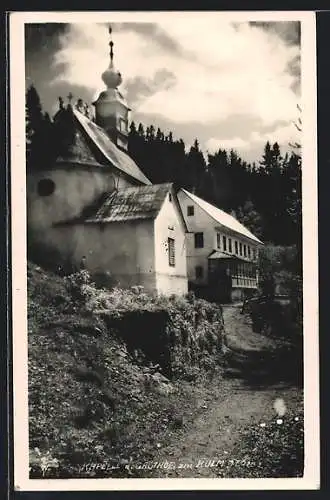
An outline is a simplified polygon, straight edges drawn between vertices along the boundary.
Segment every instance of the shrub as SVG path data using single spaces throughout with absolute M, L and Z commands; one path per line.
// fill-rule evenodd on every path
M 271 295 L 275 293 L 288 293 L 297 297 L 300 291 L 299 283 L 301 283 L 302 275 L 302 270 L 300 266 L 300 257 L 297 247 L 293 245 L 288 247 L 282 246 L 267 245 L 260 250 L 259 268 L 260 274 L 260 286 L 261 290 L 264 295 Z
M 111 290 L 97 287 L 88 272 L 84 270 L 64 278 L 67 288 L 75 301 L 88 313 L 105 320 L 109 328 L 123 338 L 132 352 L 136 350 L 142 350 L 148 361 L 152 361 L 159 364 L 168 376 L 186 376 L 190 378 L 201 369 L 211 369 L 219 360 L 221 349 L 223 329 L 223 320 L 221 307 L 201 299 L 196 299 L 193 294 L 189 294 L 187 298 L 176 296 L 152 296 L 144 292 L 143 287 L 136 287 L 126 290 L 116 287 Z

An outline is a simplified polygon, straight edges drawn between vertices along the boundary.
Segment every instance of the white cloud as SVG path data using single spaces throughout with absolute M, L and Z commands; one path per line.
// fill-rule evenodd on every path
M 237 137 L 229 139 L 221 139 L 212 137 L 206 142 L 206 146 L 210 153 L 216 152 L 220 149 L 231 150 L 231 149 L 235 150 L 240 151 L 248 150 L 252 144 L 250 142 Z
M 159 114 L 169 121 L 180 124 L 195 122 L 201 124 L 214 124 L 236 114 L 247 114 L 259 117 L 262 125 L 270 125 L 278 121 L 288 122 L 296 117 L 297 97 L 291 88 L 295 78 L 287 72 L 288 63 L 300 52 L 296 46 L 289 46 L 275 33 L 267 32 L 244 23 L 236 27 L 222 20 L 216 13 L 211 13 L 208 19 L 190 18 L 186 21 L 181 17 L 161 24 L 162 29 L 180 45 L 187 58 L 169 51 L 140 34 L 129 31 L 114 32 L 115 50 L 115 61 L 126 82 L 137 77 L 141 77 L 151 81 L 159 70 L 165 69 L 175 75 L 177 81 L 168 89 L 161 88 L 153 94 L 142 99 L 136 111 L 145 115 Z M 104 25 L 86 24 L 73 24 L 66 35 L 60 38 L 61 48 L 55 55 L 54 64 L 65 63 L 57 78 L 72 84 L 88 87 L 95 95 L 103 88 L 100 76 L 108 64 L 108 33 Z M 239 144 L 241 148 L 248 147 L 241 138 Z
M 228 150 L 233 149 L 237 151 L 245 157 L 243 158 L 250 158 L 250 153 L 254 153 L 258 152 L 257 157 L 261 155 L 265 144 L 268 140 L 273 145 L 276 141 L 281 148 L 282 154 L 292 149 L 290 145 L 296 142 L 301 142 L 301 138 L 300 134 L 294 126 L 292 122 L 276 128 L 271 132 L 260 132 L 254 131 L 250 134 L 249 138 L 244 140 L 239 137 L 228 139 L 224 139 L 213 137 L 207 140 L 206 145 L 207 150 L 211 153 L 215 153 L 220 149 L 224 149 Z

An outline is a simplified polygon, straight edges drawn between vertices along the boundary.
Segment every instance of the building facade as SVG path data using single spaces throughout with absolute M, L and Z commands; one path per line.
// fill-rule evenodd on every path
M 258 255 L 262 242 L 233 217 L 202 199 L 184 189 L 179 189 L 178 197 L 188 230 L 187 237 L 187 269 L 190 288 L 213 300 L 228 302 L 235 300 L 241 300 L 250 295 L 258 286 Z

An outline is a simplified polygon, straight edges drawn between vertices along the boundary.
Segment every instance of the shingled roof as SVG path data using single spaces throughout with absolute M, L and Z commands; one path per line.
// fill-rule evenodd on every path
M 83 164 L 100 168 L 107 168 L 111 166 L 133 179 L 144 185 L 150 185 L 151 183 L 131 157 L 126 152 L 121 150 L 117 146 L 110 138 L 105 131 L 81 112 L 73 107 L 68 107 L 57 112 L 54 118 L 54 122 L 57 126 L 58 132 L 57 140 L 59 140 L 61 145 L 56 160 L 56 164 L 60 163 Z
M 154 218 L 158 215 L 166 196 L 172 187 L 172 183 L 166 183 L 162 184 L 154 185 L 131 187 L 116 191 L 108 195 L 101 205 L 93 214 L 86 218 L 84 222 L 89 223 L 95 223 L 118 222 L 132 220 L 149 219 Z
M 110 162 L 114 167 L 137 180 L 144 184 L 149 185 L 151 184 L 150 180 L 146 177 L 131 157 L 115 145 L 104 130 L 79 111 L 73 108 L 73 113 L 75 117 L 84 131 L 97 148 L 107 162 Z

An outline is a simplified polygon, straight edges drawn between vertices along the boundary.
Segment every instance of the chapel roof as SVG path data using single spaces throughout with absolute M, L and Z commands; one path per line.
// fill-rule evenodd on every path
M 168 193 L 172 188 L 172 183 L 165 183 L 163 184 L 158 184 L 125 188 L 108 194 L 99 207 L 95 209 L 94 213 L 89 215 L 84 222 L 89 223 L 121 222 L 131 220 L 151 219 L 156 218 Z
M 73 108 L 72 107 L 73 114 L 75 118 L 79 123 L 84 132 L 89 138 L 104 158 L 106 162 L 110 162 L 114 167 L 144 184 L 151 184 L 150 180 L 146 177 L 138 166 L 128 154 L 118 148 L 103 129 L 79 111 Z
M 62 135 L 65 134 L 64 141 L 64 146 L 57 155 L 56 163 L 84 164 L 101 168 L 106 168 L 111 166 L 140 183 L 148 185 L 151 183 L 131 157 L 114 143 L 104 130 L 83 113 L 74 106 L 69 105 L 66 109 L 63 108 L 58 111 L 54 117 L 54 123 L 60 128 L 62 123 Z M 71 138 L 68 143 L 68 138 L 71 134 Z

